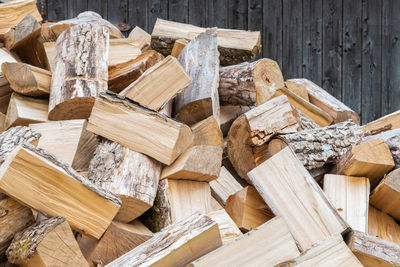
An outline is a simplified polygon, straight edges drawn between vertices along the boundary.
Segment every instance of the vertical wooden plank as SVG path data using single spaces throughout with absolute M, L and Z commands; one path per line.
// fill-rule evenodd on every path
M 248 13 L 247 8 L 248 10 L 247 0 L 228 0 L 228 28 L 248 30 Z
M 204 27 L 209 26 L 207 25 L 208 17 L 208 4 L 211 2 L 209 1 L 188 0 L 188 20 L 189 24 L 193 24 L 194 25 Z
M 283 74 L 285 79 L 302 77 L 302 32 L 303 28 L 302 23 L 302 0 L 283 0 L 283 42 L 284 46 L 283 49 L 282 68 Z M 270 12 L 274 12 L 272 9 Z
M 48 1 L 48 20 L 50 21 L 54 21 L 63 20 L 67 18 L 67 1 L 63 0 L 50 0 L 52 1 Z
M 325 0 L 323 3 L 323 66 L 322 71 L 323 78 L 322 87 L 340 100 L 342 99 L 342 94 L 341 90 L 342 82 L 341 84 L 342 58 L 342 0 Z
M 258 31 L 262 32 L 263 22 L 263 10 L 262 1 L 258 0 L 249 0 L 248 3 L 248 28 L 249 30 Z
M 108 19 L 107 9 L 108 5 L 108 2 L 103 0 L 88 0 L 88 10 L 93 11 L 97 13 L 103 17 L 104 19 Z
M 362 122 L 365 123 L 377 119 L 381 116 L 381 88 L 382 84 L 381 81 L 382 59 L 382 44 L 381 40 L 382 28 L 382 0 L 363 0 L 362 4 L 363 24 L 362 72 Z
M 69 3 L 68 4 L 68 18 L 72 18 L 77 16 L 80 13 L 88 10 L 88 0 L 69 0 L 65 2 Z
M 356 112 L 361 116 L 361 57 L 362 43 L 361 20 L 362 15 L 361 8 L 361 0 L 354 0 L 350 1 L 343 1 L 343 31 L 342 35 L 343 41 L 343 57 L 342 82 L 343 102 Z
M 303 77 L 308 79 L 320 86 L 322 85 L 322 16 L 322 0 L 303 0 L 303 66 L 302 64 L 303 72 Z
M 283 31 L 282 22 L 282 0 L 263 0 L 263 19 L 262 40 L 262 45 L 263 57 L 269 58 L 277 61 L 282 70 L 282 35 Z
M 147 31 L 149 30 L 148 23 L 148 2 L 143 0 L 128 0 L 128 23 L 132 28 L 132 29 L 136 26 L 138 26 L 144 30 Z
M 166 19 L 168 19 L 168 1 L 160 0 L 148 0 L 149 11 L 148 18 L 149 31 L 150 35 L 152 31 L 157 18 Z
M 188 23 L 188 0 L 169 0 L 169 20 L 186 23 Z
M 40 13 L 43 19 L 43 21 L 46 21 L 48 19 L 47 16 L 47 0 L 37 0 L 37 6 Z
M 383 0 L 383 31 L 382 74 L 382 116 L 400 109 L 400 40 L 399 42 L 400 34 L 400 18 L 399 14 L 400 10 L 400 1 L 396 0 Z
M 227 6 L 228 4 L 227 0 L 208 0 L 209 4 L 208 12 L 209 14 L 209 24 L 208 26 L 212 27 L 227 28 L 228 26 L 228 10 Z
M 114 24 L 127 24 L 128 22 L 128 0 L 108 0 L 107 11 L 107 16 L 109 21 Z

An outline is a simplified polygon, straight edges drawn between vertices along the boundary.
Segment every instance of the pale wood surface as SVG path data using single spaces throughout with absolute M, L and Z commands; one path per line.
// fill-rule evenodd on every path
M 174 43 L 171 53 L 171 56 L 178 58 L 181 52 L 184 48 L 189 42 L 187 39 L 177 39 Z M 150 39 L 151 41 L 151 37 L 150 35 Z
M 40 28 L 40 24 L 39 23 L 35 18 L 35 17 L 30 14 L 27 14 L 20 22 L 12 27 L 9 31 L 4 34 L 4 42 L 7 49 L 11 50 L 13 47 L 18 45 L 18 43 L 30 34 Z
M 135 26 L 135 27 L 129 34 L 128 38 L 138 41 L 142 52 L 146 51 L 151 48 L 151 35 L 139 27 L 137 26 Z
M 290 80 L 286 80 L 285 82 L 285 86 L 291 91 L 301 97 L 305 100 L 309 102 L 309 98 L 307 90 L 307 88 L 304 84 L 298 83 L 295 82 Z
M 18 62 L 16 58 L 10 54 L 7 49 L 3 48 L 0 48 L 0 67 L 3 63 L 8 62 L 13 63 Z M 8 85 L 9 83 L 8 81 L 2 72 L 0 72 L 0 86 L 2 87 Z
M 364 177 L 357 177 L 328 174 L 324 176 L 324 183 L 323 188 L 327 198 L 336 209 L 341 216 L 349 225 L 353 230 L 357 230 L 363 232 L 368 233 L 368 216 L 369 198 L 370 188 L 369 179 Z
M 207 254 L 187 266 L 191 267 L 204 266 L 274 266 L 282 262 L 290 261 L 295 258 L 300 254 L 297 248 L 296 243 L 289 231 L 289 230 L 283 218 L 277 217 L 268 222 L 225 245 Z
M 208 216 L 217 223 L 219 228 L 222 242 L 223 246 L 224 245 L 231 242 L 242 235 L 242 233 L 227 212 L 223 209 L 218 210 L 207 213 L 207 217 Z
M 223 134 L 223 136 L 227 136 L 228 133 L 231 126 L 235 119 L 239 117 L 241 115 L 250 110 L 251 107 L 245 106 L 226 105 L 228 106 L 221 106 L 220 109 L 220 127 Z
M 250 179 L 257 190 L 271 209 L 275 215 L 280 216 L 284 218 L 292 234 L 298 243 L 299 248 L 303 251 L 307 250 L 314 244 L 323 240 L 333 234 L 347 232 L 348 226 L 328 200 L 322 190 L 307 171 L 291 149 L 287 147 L 248 173 Z
M 194 136 L 193 145 L 200 145 L 221 146 L 222 148 L 223 144 L 222 140 L 223 138 L 222 133 L 219 126 L 217 120 L 212 116 L 209 117 L 193 125 L 191 128 L 192 131 Z
M 382 131 L 400 128 L 400 110 L 395 112 L 394 112 L 378 119 L 365 125 L 361 127 L 362 131 L 366 134 L 376 134 Z
M 189 263 L 222 245 L 221 239 L 217 223 L 208 217 L 199 213 L 195 213 L 186 219 L 172 225 L 155 234 L 152 238 L 143 243 L 139 246 L 105 266 L 111 267 L 116 266 L 184 266 Z
M 216 180 L 210 181 L 210 185 L 211 191 L 212 196 L 224 207 L 229 196 L 234 194 L 244 188 L 236 181 L 236 180 L 228 170 L 227 170 L 223 165 L 220 170 L 219 176 Z
M 377 209 L 370 205 L 368 212 L 368 234 L 399 244 L 400 244 L 400 225 L 395 221 L 393 217 Z
M 102 93 L 101 97 L 97 98 L 93 107 L 87 128 L 88 130 L 120 144 L 132 150 L 148 155 L 161 162 L 168 165 L 172 163 L 175 159 L 191 145 L 193 140 L 193 134 L 188 126 L 168 118 L 158 113 L 145 109 L 127 101 Z M 130 126 L 135 124 L 135 128 Z

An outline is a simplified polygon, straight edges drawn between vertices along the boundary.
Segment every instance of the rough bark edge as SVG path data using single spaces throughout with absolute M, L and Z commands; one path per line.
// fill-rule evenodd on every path
M 21 263 L 26 260 L 30 258 L 34 255 L 39 244 L 44 239 L 46 235 L 67 219 L 64 217 L 57 216 L 50 219 L 44 220 L 31 226 L 24 230 L 15 234 L 14 238 L 6 253 L 8 260 L 12 263 Z
M 90 190 L 99 195 L 99 196 L 108 200 L 119 206 L 121 205 L 121 201 L 119 197 L 111 192 L 105 190 L 91 182 L 91 181 L 80 174 L 70 166 L 62 161 L 55 155 L 43 149 L 34 147 L 34 146 L 27 144 L 23 144 L 22 147 L 48 160 L 53 164 L 62 169 L 69 175 Z

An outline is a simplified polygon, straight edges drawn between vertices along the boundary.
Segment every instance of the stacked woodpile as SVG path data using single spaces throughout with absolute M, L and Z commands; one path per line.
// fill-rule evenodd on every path
M 3 43 L 0 53 L 0 107 L 1 115 L 0 156 L 0 261 L 25 266 L 366 266 L 400 266 L 400 110 L 361 127 L 357 114 L 316 84 L 306 79 L 284 79 L 278 64 L 266 58 L 255 60 L 261 49 L 259 32 L 199 27 L 158 19 L 151 35 L 136 27 L 126 39 L 116 27 L 93 12 L 84 12 L 75 18 L 54 23 L 43 23 L 33 0 L 20 0 L 0 4 L 0 37 Z

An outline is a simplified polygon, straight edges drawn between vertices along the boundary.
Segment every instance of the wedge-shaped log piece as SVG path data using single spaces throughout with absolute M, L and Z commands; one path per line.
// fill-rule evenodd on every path
M 301 97 L 305 100 L 309 102 L 310 102 L 308 93 L 307 88 L 304 84 L 298 83 L 294 81 L 290 80 L 286 80 L 285 82 L 285 86 L 291 91 L 297 95 Z
M 10 1 L 6 3 L 2 3 L 0 6 L 0 38 L 2 39 L 4 38 L 4 34 L 21 21 L 27 14 L 31 14 L 37 21 L 41 22 L 42 18 L 37 8 L 36 4 L 36 0 L 19 0 L 15 1 Z
M 368 233 L 368 214 L 369 200 L 370 186 L 368 178 L 360 177 L 356 177 L 328 174 L 324 176 L 324 191 L 327 197 L 343 219 L 347 222 L 352 229 Z
M 39 68 L 23 63 L 2 63 L 1 68 L 2 72 L 10 84 L 10 86 L 14 91 L 23 95 L 30 96 L 48 96 L 50 92 L 51 74 L 49 71 Z
M 229 66 L 220 68 L 219 73 L 219 95 L 221 105 L 234 105 L 253 106 L 262 104 L 274 96 L 276 90 L 284 86 L 284 81 L 281 71 L 277 62 L 267 58 L 264 58 L 250 63 L 246 62 L 238 65 Z
M 41 137 L 39 142 L 38 147 L 50 152 L 54 154 L 67 164 L 71 165 L 71 167 L 77 170 L 87 170 L 91 159 L 98 144 L 96 136 L 92 133 L 86 130 L 87 124 L 87 120 L 67 120 L 65 121 L 50 121 L 42 123 L 30 124 L 29 127 L 41 133 Z
M 344 233 L 348 231 L 349 227 L 332 206 L 319 186 L 307 171 L 291 149 L 287 147 L 248 173 L 248 175 L 253 184 L 275 215 L 283 217 L 302 251 L 309 249 L 314 244 L 321 241 L 335 233 Z
M 4 48 L 0 48 L 0 65 L 7 62 L 13 63 L 18 62 L 16 58 L 7 50 Z M 5 88 L 1 88 L 1 91 L 5 90 L 8 87 L 6 87 L 9 83 L 8 81 L 2 72 L 0 72 L 0 87 L 4 87 Z
M 16 200 L 48 217 L 55 216 L 65 216 L 73 229 L 83 232 L 95 238 L 100 238 L 118 211 L 120 204 L 120 200 L 117 196 L 94 185 L 86 178 L 80 175 L 68 165 L 62 162 L 54 155 L 41 149 L 28 145 L 21 145 L 10 153 L 0 168 L 0 190 Z
M 85 119 L 89 117 L 95 98 L 99 93 L 107 90 L 107 80 L 108 74 L 107 65 L 109 37 L 107 31 L 103 27 L 92 24 L 82 24 L 70 28 L 61 34 L 57 40 L 56 50 L 55 65 L 52 76 L 49 106 L 49 119 L 54 120 L 79 119 Z
M 219 69 L 219 63 L 217 47 L 217 30 L 214 28 L 200 34 L 187 45 L 182 51 L 178 59 L 181 64 L 192 81 L 187 88 L 175 98 L 174 113 L 177 119 L 187 124 L 191 125 L 213 115 L 219 124 L 219 102 L 218 91 Z
M 285 222 L 281 217 L 277 217 L 264 224 L 229 243 L 207 254 L 187 266 L 191 267 L 210 266 L 274 266 L 282 262 L 290 261 L 300 255 L 295 242 Z
M 399 244 L 400 244 L 400 226 L 391 216 L 386 214 L 387 213 L 382 212 L 370 205 L 368 212 L 368 234 Z
M 223 136 L 227 136 L 228 133 L 231 126 L 235 119 L 239 117 L 241 115 L 250 110 L 253 107 L 246 106 L 242 106 L 229 105 L 225 106 L 221 106 L 220 109 L 220 128 L 223 134 Z
M 176 95 L 184 90 L 190 84 L 190 79 L 176 58 L 169 56 L 162 61 L 149 68 L 135 81 L 120 93 L 130 99 L 137 102 L 143 106 L 157 111 L 163 107 L 169 100 L 173 99 Z
M 140 47 L 142 51 L 143 52 L 149 50 L 151 47 L 151 35 L 139 27 L 137 26 L 135 26 L 135 27 L 130 33 L 128 37 L 130 39 L 138 41 Z
M 187 125 L 177 122 L 158 113 L 143 108 L 126 99 L 124 100 L 109 94 L 102 94 L 96 100 L 88 124 L 88 130 L 120 144 L 130 149 L 147 155 L 165 164 L 169 165 L 183 152 L 192 144 L 193 139 L 193 135 L 190 129 Z
M 13 92 L 8 106 L 7 113 L 4 125 L 5 129 L 15 126 L 27 126 L 32 123 L 44 122 L 48 120 L 48 116 L 47 112 L 48 106 L 48 101 L 45 99 L 37 99 L 30 97 L 23 96 Z
M 218 49 L 219 49 L 221 65 L 231 65 L 238 64 L 245 61 L 248 61 L 261 52 L 261 44 L 260 42 L 261 38 L 260 32 L 256 32 L 240 30 L 218 29 Z M 157 19 L 151 37 L 151 44 L 152 48 L 165 55 L 171 54 L 174 43 L 177 39 L 184 39 L 191 40 L 198 36 L 201 33 L 206 31 L 207 29 L 187 24 Z
M 363 138 L 363 141 L 368 141 L 373 139 L 380 138 L 388 145 L 393 158 L 394 162 L 396 166 L 395 168 L 400 168 L 400 129 L 393 129 L 395 130 L 390 130 L 382 132 L 381 133 Z
M 340 123 L 325 127 L 300 131 L 296 133 L 282 135 L 277 137 L 278 140 L 274 139 L 276 151 L 270 151 L 270 154 L 275 154 L 285 147 L 288 146 L 294 151 L 307 170 L 311 171 L 311 170 L 323 167 L 327 163 L 336 163 L 346 152 L 352 145 L 356 145 L 360 143 L 362 139 L 362 132 L 359 126 L 350 121 Z
M 357 266 L 361 267 L 363 266 L 357 258 L 352 252 L 343 240 L 343 238 L 339 235 L 332 235 L 326 239 L 316 244 L 308 250 L 304 252 L 297 258 L 292 261 L 286 263 L 282 263 L 282 266 L 312 267 L 316 266 L 325 267 Z
M 161 179 L 169 178 L 172 179 L 185 179 L 199 181 L 206 181 L 208 182 L 216 179 L 219 175 L 220 169 L 222 162 L 222 155 L 223 151 L 220 146 L 197 145 L 190 148 L 178 157 L 176 161 L 170 165 L 165 167 L 164 168 L 161 174 Z
M 55 217 L 50 219 L 44 220 L 37 224 L 30 227 L 23 231 L 16 234 L 10 246 L 7 250 L 7 257 L 9 262 L 25 266 L 89 266 L 87 262 L 83 256 L 75 239 L 72 230 L 64 217 Z
M 257 165 L 256 160 L 253 154 L 253 146 L 261 146 L 267 142 L 273 135 L 298 132 L 299 127 L 299 123 L 297 119 L 294 115 L 293 110 L 286 96 L 280 96 L 270 100 L 263 104 L 249 111 L 242 115 L 234 121 L 228 134 L 228 140 L 227 149 L 229 159 L 239 176 L 248 181 L 247 173 Z
M 378 139 L 371 140 L 355 146 L 348 150 L 339 160 L 332 171 L 334 173 L 347 175 L 351 176 L 368 177 L 370 181 L 371 188 L 374 188 L 379 182 L 382 177 L 395 166 L 393 159 L 388 146 L 382 139 L 378 138 Z
M 114 266 L 184 266 L 196 259 L 221 246 L 222 242 L 217 223 L 207 216 L 196 213 L 181 221 L 167 227 L 160 232 L 156 233 L 152 238 L 143 243 L 139 246 L 105 266 L 111 267 Z
M 227 212 L 234 221 L 239 228 L 244 232 L 246 232 L 256 228 L 274 217 L 274 215 L 269 207 L 257 191 L 253 186 L 248 186 L 234 194 L 229 196 L 226 202 L 226 206 L 225 208 Z
M 7 49 L 11 50 L 12 49 L 16 46 L 18 46 L 19 42 L 29 35 L 33 32 L 34 32 L 40 28 L 40 24 L 35 18 L 35 17 L 30 14 L 27 14 L 19 23 L 12 27 L 9 31 L 5 33 L 4 38 L 5 45 Z
M 147 156 L 124 147 L 117 143 L 107 140 L 102 140 L 96 150 L 93 158 L 90 163 L 88 178 L 95 184 L 118 195 L 122 201 L 121 207 L 114 220 L 127 223 L 135 219 L 141 215 L 152 206 L 157 193 L 157 189 L 161 171 L 161 163 Z
M 365 125 L 361 127 L 362 131 L 367 135 L 374 135 L 384 131 L 400 128 L 400 110 L 395 112 L 394 112 L 378 119 Z
M 178 58 L 181 52 L 184 48 L 189 42 L 187 39 L 177 39 L 174 43 L 171 53 L 171 56 Z
M 82 236 L 77 240 L 83 254 L 89 263 L 90 266 L 96 266 L 99 264 L 107 264 L 133 249 L 149 239 L 153 236 L 153 233 L 137 220 L 136 220 L 130 224 L 125 224 L 117 222 L 112 222 L 100 240 L 97 241 L 86 236 Z
M 148 228 L 154 232 L 157 232 L 169 225 L 178 222 L 191 215 L 193 212 L 197 211 L 204 213 L 210 212 L 214 210 L 211 204 L 211 196 L 209 184 L 206 182 L 201 182 L 185 180 L 164 179 L 160 181 L 156 198 L 153 206 L 149 211 L 145 213 L 143 222 Z
M 222 165 L 219 176 L 216 180 L 210 181 L 211 194 L 218 202 L 220 204 L 224 207 L 229 196 L 234 194 L 243 189 L 243 188 L 236 180 L 228 170 L 223 166 Z
M 113 65 L 108 67 L 108 90 L 118 93 L 124 89 L 139 78 L 146 70 L 158 63 L 162 61 L 164 57 L 160 54 L 154 50 L 150 50 L 140 55 L 135 58 L 123 63 Z M 110 43 L 111 49 L 112 47 L 112 43 Z
M 31 209 L 22 205 L 13 199 L 8 197 L 5 195 L 0 193 L 0 259 L 4 258 L 6 250 L 10 244 L 15 233 L 25 229 L 29 226 L 34 223 L 34 218 Z
M 400 211 L 399 207 L 400 203 L 400 169 L 395 169 L 382 179 L 378 186 L 372 191 L 370 198 L 370 202 L 373 206 L 390 215 L 400 221 Z
M 213 116 L 210 116 L 210 117 L 199 122 L 192 126 L 191 128 L 194 136 L 193 145 L 199 145 L 218 146 L 222 147 L 223 145 L 222 138 L 223 140 L 222 133 L 217 122 Z
M 357 113 L 323 89 L 314 83 L 309 80 L 305 79 L 291 79 L 288 81 L 292 82 L 302 84 L 306 86 L 308 93 L 311 104 L 312 103 L 331 115 L 334 120 L 334 123 L 342 122 L 351 119 L 357 124 L 360 124 L 360 119 Z
M 388 266 L 400 266 L 400 245 L 387 241 L 383 239 L 366 234 L 358 231 L 354 231 L 349 244 L 350 248 L 354 254 L 365 267 Z
M 222 241 L 223 244 L 226 244 L 232 241 L 241 236 L 242 236 L 242 233 L 227 212 L 222 208 L 223 209 L 218 209 L 218 210 L 207 213 L 207 217 L 208 216 L 216 222 L 217 222 L 219 228 Z

